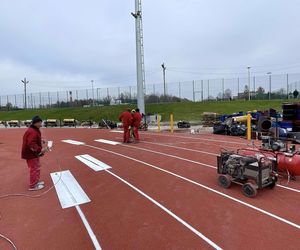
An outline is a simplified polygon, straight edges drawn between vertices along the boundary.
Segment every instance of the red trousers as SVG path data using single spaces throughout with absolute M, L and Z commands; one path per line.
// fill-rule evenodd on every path
M 139 136 L 139 132 L 137 131 L 139 131 L 139 127 L 134 127 L 134 134 L 135 140 L 140 140 Z
M 35 158 L 31 159 L 26 159 L 27 163 L 30 173 L 30 188 L 34 188 L 37 184 L 39 182 L 40 176 L 40 167 L 41 167 L 39 158 Z
M 124 126 L 123 129 L 124 127 L 123 142 L 126 143 L 128 142 L 130 137 L 130 133 L 129 126 Z

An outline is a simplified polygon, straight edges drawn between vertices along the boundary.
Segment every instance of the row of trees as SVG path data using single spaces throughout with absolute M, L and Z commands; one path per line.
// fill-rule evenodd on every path
M 264 99 L 268 99 L 269 97 L 269 92 L 266 92 L 264 88 L 260 86 L 259 86 L 255 92 L 254 91 L 250 92 L 251 99 L 259 99 L 257 100 Z M 271 99 L 281 99 L 287 96 L 286 91 L 284 88 L 282 88 L 276 91 L 272 92 L 271 93 Z M 218 95 L 216 99 L 218 100 L 222 99 L 231 100 L 233 97 L 231 89 L 226 89 L 223 94 L 221 91 Z M 237 99 L 248 99 L 249 95 L 249 89 L 247 85 L 246 85 L 243 92 L 242 93 L 238 93 Z M 295 99 L 299 97 L 299 93 L 297 89 L 293 90 L 295 91 L 289 93 L 289 98 L 293 98 Z M 215 99 L 212 97 L 208 98 L 211 99 Z

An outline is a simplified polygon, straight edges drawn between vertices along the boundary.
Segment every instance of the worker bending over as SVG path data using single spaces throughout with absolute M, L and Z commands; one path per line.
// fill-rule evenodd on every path
M 34 116 L 32 120 L 30 127 L 26 131 L 23 137 L 22 154 L 22 158 L 26 160 L 30 173 L 30 178 L 29 191 L 36 191 L 44 188 L 44 181 L 40 181 L 40 170 L 41 166 L 39 158 L 45 154 L 48 150 L 48 147 L 43 147 L 40 129 L 42 125 L 42 119 L 38 116 Z
M 123 143 L 129 143 L 130 133 L 129 127 L 131 126 L 132 120 L 133 119 L 132 117 L 131 110 L 129 109 L 125 110 L 127 111 L 122 112 L 120 116 L 119 115 L 119 120 L 122 122 L 124 131 L 123 138 Z
M 139 141 L 140 140 L 139 133 L 139 131 L 138 133 L 141 123 L 142 119 L 142 115 L 140 114 L 140 110 L 137 108 L 134 113 L 133 116 L 133 123 L 134 135 L 135 141 Z

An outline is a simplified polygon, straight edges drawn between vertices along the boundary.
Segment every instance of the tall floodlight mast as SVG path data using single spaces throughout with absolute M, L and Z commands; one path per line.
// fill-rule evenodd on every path
M 136 56 L 137 78 L 137 101 L 138 107 L 140 110 L 140 112 L 145 114 L 145 102 L 144 98 L 145 90 L 145 76 L 144 57 L 143 36 L 142 12 L 142 5 L 141 0 L 135 0 L 135 13 L 131 13 L 132 15 L 135 19 L 136 33 Z

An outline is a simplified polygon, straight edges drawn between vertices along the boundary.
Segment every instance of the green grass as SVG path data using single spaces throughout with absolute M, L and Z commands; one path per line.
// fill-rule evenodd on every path
M 228 114 L 239 111 L 262 110 L 272 108 L 281 110 L 282 100 L 274 100 L 270 101 L 225 101 L 195 102 L 197 103 L 189 102 L 176 103 L 154 104 L 146 104 L 146 113 L 152 113 L 156 114 L 158 113 L 162 115 L 162 120 L 165 121 L 169 120 L 170 113 L 174 113 L 174 120 L 181 120 L 196 121 L 201 120 L 201 116 L 203 112 L 216 112 L 220 114 Z M 126 107 L 134 108 L 135 106 L 131 105 L 127 106 L 121 105 L 116 106 L 93 107 L 89 108 L 61 108 L 28 110 L 8 111 L 0 111 L 0 120 L 10 120 L 14 119 L 21 120 L 31 119 L 35 115 L 40 115 L 43 119 L 50 118 L 54 119 L 75 118 L 79 120 L 86 120 L 90 119 L 96 121 L 98 121 L 103 118 L 117 121 L 119 115 Z

